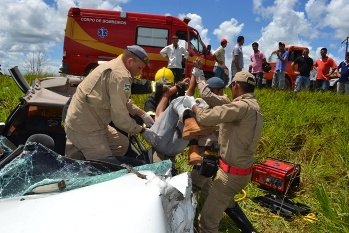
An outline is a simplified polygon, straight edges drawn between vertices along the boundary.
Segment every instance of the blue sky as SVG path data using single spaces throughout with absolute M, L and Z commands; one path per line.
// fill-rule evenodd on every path
M 108 9 L 171 15 L 181 17 L 188 16 L 192 18 L 190 25 L 196 28 L 200 33 L 206 44 L 211 44 L 213 49 L 218 48 L 220 37 L 226 37 L 230 43 L 226 49 L 226 57 L 228 68 L 230 65 L 232 48 L 235 44 L 238 35 L 244 35 L 246 44 L 243 48 L 245 60 L 245 69 L 248 65 L 248 57 L 251 52 L 251 42 L 259 41 L 261 51 L 268 56 L 276 47 L 278 41 L 283 41 L 287 44 L 295 44 L 308 46 L 314 59 L 318 58 L 320 48 L 327 47 L 330 55 L 335 58 L 338 62 L 344 58 L 345 47 L 341 43 L 349 34 L 349 16 L 349 7 L 348 0 L 214 0 L 166 0 L 159 1 L 123 0 L 2 0 L 0 8 L 2 19 L 2 29 L 0 33 L 0 62 L 4 71 L 15 65 L 24 68 L 28 54 L 39 51 L 44 53 L 48 59 L 47 71 L 56 73 L 61 62 L 64 33 L 67 12 L 70 7 L 82 7 Z

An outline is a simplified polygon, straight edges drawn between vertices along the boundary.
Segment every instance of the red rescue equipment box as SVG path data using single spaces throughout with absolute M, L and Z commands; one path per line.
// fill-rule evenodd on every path
M 278 192 L 284 193 L 290 189 L 297 188 L 300 184 L 300 172 L 301 168 L 300 164 L 297 164 L 272 158 L 269 158 L 263 162 L 259 163 L 255 163 L 252 168 L 252 181 L 257 183 L 261 186 L 265 188 L 274 190 Z

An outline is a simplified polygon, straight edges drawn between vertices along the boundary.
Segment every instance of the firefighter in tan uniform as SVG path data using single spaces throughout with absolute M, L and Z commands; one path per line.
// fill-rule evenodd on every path
M 261 136 L 262 124 L 262 117 L 258 103 L 253 93 L 256 84 L 255 77 L 251 74 L 244 71 L 240 71 L 234 77 L 230 85 L 234 99 L 231 103 L 209 109 L 205 109 L 197 107 L 193 97 L 187 97 L 184 101 L 184 105 L 192 109 L 196 114 L 196 119 L 201 125 L 212 126 L 219 124 L 219 135 L 220 153 L 219 168 L 208 195 L 199 216 L 199 232 L 218 232 L 219 224 L 224 211 L 229 215 L 243 232 L 253 232 L 252 224 L 248 220 L 239 206 L 234 201 L 233 197 L 240 192 L 249 182 L 251 178 L 251 167 L 254 161 L 254 155 Z
M 202 59 L 198 58 L 194 61 L 195 67 L 193 68 L 192 75 L 189 88 L 186 95 L 193 95 L 195 92 L 195 87 L 197 86 L 199 90 L 201 97 L 209 106 L 211 108 L 215 106 L 218 106 L 232 102 L 224 93 L 225 84 L 223 80 L 218 77 L 213 77 L 207 80 L 204 75 L 202 68 Z M 194 165 L 192 170 L 191 175 L 193 186 L 201 191 L 201 199 L 204 200 L 207 195 L 210 183 L 213 177 L 207 177 L 200 174 L 202 159 L 202 155 L 203 153 L 202 149 L 212 145 L 213 143 L 217 143 L 218 131 L 217 131 L 207 136 L 199 137 L 189 142 L 188 161 L 190 165 Z
M 124 53 L 117 58 L 100 65 L 89 74 L 79 85 L 69 105 L 65 122 L 65 130 L 67 138 L 66 149 L 66 156 L 76 159 L 101 160 L 116 156 L 123 156 L 127 152 L 129 144 L 128 137 L 118 131 L 109 125 L 112 122 L 119 129 L 130 134 L 142 133 L 147 141 L 152 139 L 152 132 L 137 123 L 130 115 L 137 115 L 141 117 L 146 125 L 150 127 L 154 123 L 153 119 L 142 110 L 132 103 L 130 99 L 132 81 L 135 76 L 140 75 L 143 69 L 149 63 L 149 58 L 144 49 L 136 45 L 127 46 L 127 48 Z

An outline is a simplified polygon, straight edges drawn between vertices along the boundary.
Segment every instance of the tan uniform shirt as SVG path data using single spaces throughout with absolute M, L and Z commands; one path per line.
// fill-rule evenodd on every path
M 122 61 L 122 56 L 119 57 L 108 62 L 100 65 L 80 83 L 75 93 L 69 106 L 65 122 L 65 126 L 78 133 L 96 135 L 104 133 L 108 125 L 112 120 L 116 127 L 128 133 L 134 134 L 141 131 L 141 126 L 136 123 L 128 114 L 134 115 L 142 111 L 130 101 L 132 77 Z M 109 76 L 107 71 L 109 68 L 111 71 Z
M 212 126 L 219 124 L 219 133 L 220 155 L 222 159 L 230 165 L 242 168 L 247 168 L 253 165 L 254 159 L 254 155 L 261 135 L 262 125 L 262 117 L 259 106 L 256 99 L 252 93 L 248 93 L 234 99 L 231 103 L 220 106 L 217 106 L 211 109 L 205 109 L 199 108 L 196 114 L 196 119 L 201 125 Z
M 227 96 L 220 96 L 213 93 L 210 89 L 207 84 L 204 80 L 201 79 L 197 81 L 197 85 L 199 89 L 201 96 L 201 97 L 210 107 L 219 106 L 225 104 L 227 104 L 231 102 Z

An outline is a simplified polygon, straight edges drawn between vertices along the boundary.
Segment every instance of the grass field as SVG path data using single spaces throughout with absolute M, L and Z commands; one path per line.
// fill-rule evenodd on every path
M 252 201 L 252 198 L 266 193 L 251 182 L 246 189 L 247 197 L 239 202 L 258 232 L 349 232 L 349 109 L 349 96 L 340 96 L 332 92 L 321 93 L 317 92 L 303 92 L 295 94 L 288 91 L 276 91 L 268 89 L 256 90 L 256 96 L 259 101 L 264 118 L 262 137 L 257 150 L 256 160 L 261 161 L 269 156 L 301 164 L 301 189 L 294 194 L 293 200 L 310 206 L 317 220 L 313 221 L 305 219 L 301 216 L 290 219 L 285 219 L 270 212 Z M 12 79 L 6 76 L 0 76 L 0 121 L 4 121 L 18 102 L 18 98 L 22 95 Z M 233 225 L 230 219 L 224 216 L 221 226 L 220 232 L 239 232 Z M 177 156 L 177 167 L 182 171 L 190 169 L 186 164 L 185 154 Z M 145 95 L 133 96 L 134 102 L 142 107 Z M 26 77 L 30 80 L 36 77 Z

